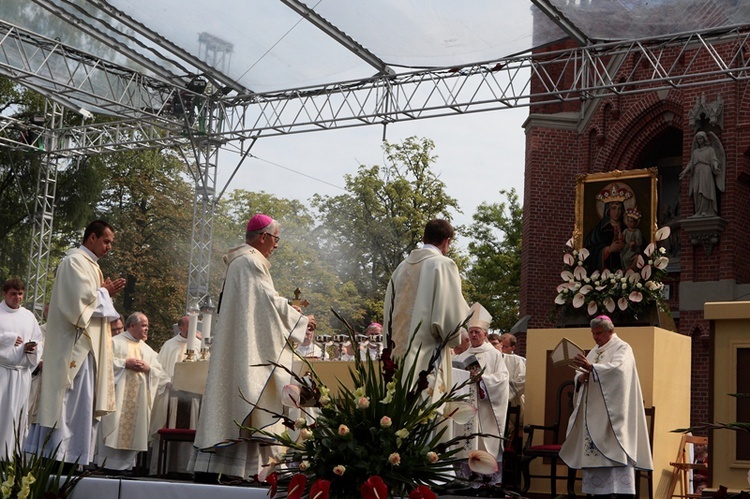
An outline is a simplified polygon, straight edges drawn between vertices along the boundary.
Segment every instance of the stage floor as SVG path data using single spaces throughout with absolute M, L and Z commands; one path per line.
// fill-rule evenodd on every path
M 181 499 L 188 497 L 214 497 L 224 499 L 268 499 L 269 488 L 220 485 L 208 485 L 182 481 L 169 481 L 146 478 L 96 477 L 86 477 L 80 481 L 74 490 L 71 499 Z M 460 499 L 468 496 L 452 495 L 440 495 L 446 499 Z

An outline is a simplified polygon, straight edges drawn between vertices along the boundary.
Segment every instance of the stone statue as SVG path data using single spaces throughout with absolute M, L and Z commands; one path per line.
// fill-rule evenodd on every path
M 680 181 L 686 175 L 690 175 L 689 194 L 694 198 L 694 217 L 718 216 L 717 202 L 718 198 L 717 189 L 723 193 L 725 189 L 725 174 L 726 166 L 724 150 L 718 137 L 712 132 L 699 131 L 694 138 L 690 160 L 679 176 Z

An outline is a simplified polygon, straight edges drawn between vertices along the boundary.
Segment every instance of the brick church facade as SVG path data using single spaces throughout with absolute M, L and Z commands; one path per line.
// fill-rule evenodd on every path
M 559 312 L 554 303 L 563 263 L 564 244 L 572 235 L 575 222 L 575 188 L 577 175 L 647 168 L 657 168 L 657 225 L 672 227 L 672 235 L 668 243 L 670 257 L 667 299 L 678 333 L 692 337 L 692 422 L 708 421 L 711 335 L 710 323 L 703 318 L 703 304 L 707 301 L 750 300 L 750 259 L 747 252 L 750 239 L 750 84 L 744 80 L 730 83 L 699 85 L 681 89 L 672 88 L 552 104 L 532 104 L 525 126 L 526 143 L 520 316 L 531 315 L 528 328 L 556 327 Z M 691 156 L 695 134 L 698 130 L 711 131 L 722 142 L 725 158 L 725 191 L 718 193 L 718 216 L 696 218 L 693 198 L 689 194 L 689 178 L 678 178 Z M 663 54 L 663 65 L 681 64 L 696 54 L 689 47 L 683 53 L 678 48 Z M 633 56 L 621 71 L 652 71 Z M 546 49 L 551 50 L 574 46 L 568 41 Z M 571 74 L 561 73 L 561 78 L 572 78 Z M 532 79 L 532 86 L 541 83 Z

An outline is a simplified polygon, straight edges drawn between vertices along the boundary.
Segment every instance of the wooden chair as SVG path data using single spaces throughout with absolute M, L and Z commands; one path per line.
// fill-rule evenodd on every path
M 641 478 L 645 477 L 647 479 L 648 499 L 654 499 L 653 490 L 653 470 L 635 470 L 636 499 L 640 499 L 640 488 Z M 655 420 L 655 406 L 643 408 L 647 419 L 649 443 L 653 454 L 653 444 Z
M 574 391 L 574 381 L 564 381 L 558 388 L 556 398 L 556 411 L 553 424 L 547 426 L 537 425 L 524 425 L 524 432 L 528 435 L 524 444 L 521 465 L 524 483 L 521 495 L 526 496 L 531 484 L 531 478 L 550 478 L 551 497 L 556 497 L 557 467 L 560 449 L 565 436 L 561 431 L 561 415 L 564 404 L 572 407 Z M 551 463 L 550 474 L 530 474 L 530 462 L 539 457 L 549 459 Z M 549 433 L 551 437 L 548 442 L 535 446 L 533 441 L 535 430 L 541 430 Z M 568 468 L 567 485 L 567 492 L 569 496 L 574 496 L 574 485 L 576 470 Z
M 667 499 L 675 497 L 686 498 L 699 498 L 702 494 L 690 493 L 688 488 L 689 486 L 690 472 L 697 470 L 708 470 L 708 465 L 705 463 L 692 463 L 689 445 L 708 445 L 708 438 L 704 436 L 695 436 L 686 434 L 682 436 L 681 442 L 675 462 L 669 464 L 674 467 L 668 490 Z M 678 481 L 681 485 L 681 494 L 674 494 Z
M 173 442 L 194 442 L 196 433 L 196 429 L 172 428 L 163 428 L 157 431 L 160 437 L 158 449 L 157 476 L 162 477 L 167 473 L 167 460 L 169 444 Z

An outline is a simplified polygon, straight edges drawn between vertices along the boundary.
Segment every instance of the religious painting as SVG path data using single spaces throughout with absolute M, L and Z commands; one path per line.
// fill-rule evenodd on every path
M 586 261 L 588 271 L 608 269 L 613 272 L 619 269 L 624 271 L 633 267 L 635 259 L 655 239 L 657 207 L 657 168 L 652 168 L 581 175 L 576 180 L 576 196 L 574 241 L 576 249 L 586 248 L 590 253 Z

